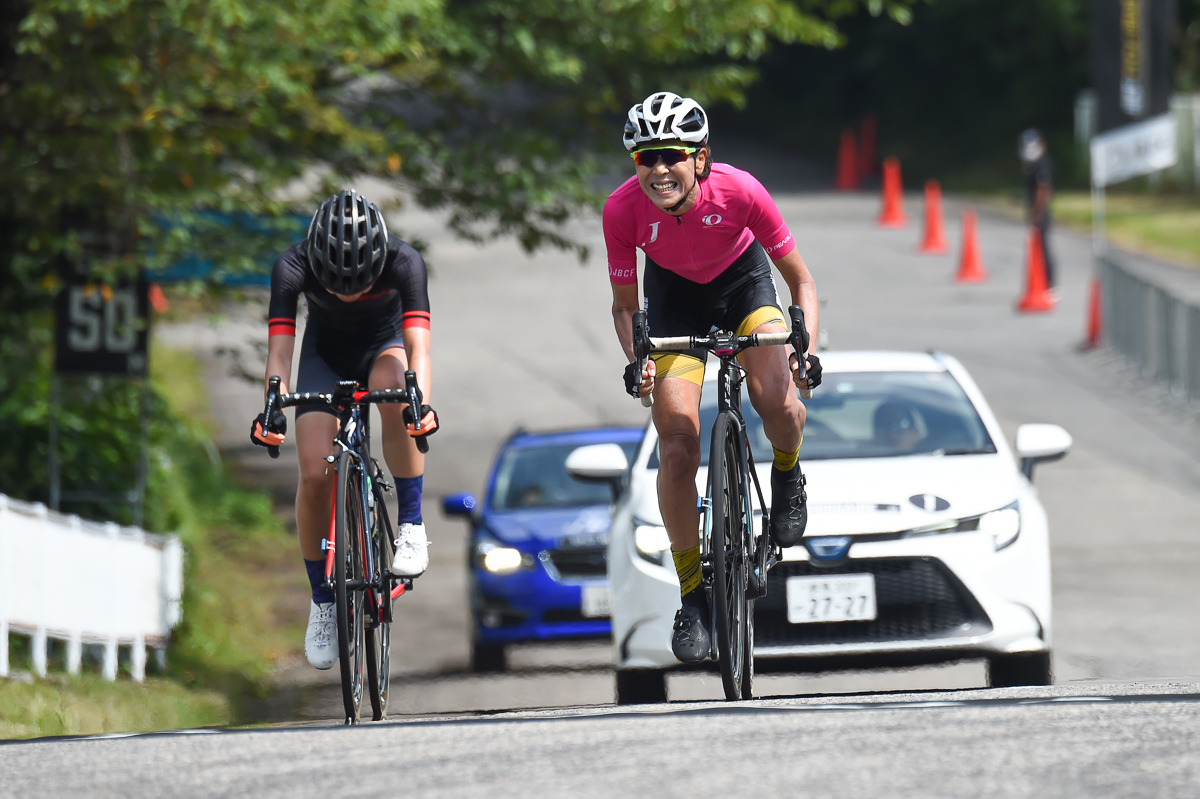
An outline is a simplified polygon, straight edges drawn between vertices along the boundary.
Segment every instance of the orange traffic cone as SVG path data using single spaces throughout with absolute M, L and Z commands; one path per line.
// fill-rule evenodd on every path
M 877 130 L 876 119 L 872 114 L 862 118 L 859 138 L 858 171 L 860 176 L 873 176 L 878 174 L 878 166 L 876 158 L 876 134 Z
M 905 226 L 906 220 L 902 207 L 902 187 L 900 167 L 899 161 L 894 157 L 890 156 L 883 162 L 883 178 L 882 182 L 883 196 L 883 208 L 878 220 L 878 224 L 883 227 L 899 228 Z
M 1086 346 L 1091 348 L 1098 347 L 1102 328 L 1101 299 L 1101 287 L 1098 278 L 1093 278 L 1090 288 L 1088 321 L 1086 339 Z
M 1056 307 L 1056 301 L 1048 288 L 1043 250 L 1040 232 L 1036 229 L 1031 229 L 1028 236 L 1027 283 L 1025 294 L 1018 303 L 1017 309 L 1022 312 L 1050 312 Z
M 838 161 L 838 167 L 835 185 L 836 189 L 844 191 L 857 189 L 859 184 L 855 136 L 853 130 L 847 129 L 841 133 Z
M 933 254 L 945 254 L 949 248 L 944 235 L 940 187 L 938 181 L 928 180 L 925 186 L 925 232 L 924 239 L 919 248 L 920 253 Z
M 981 283 L 986 281 L 987 274 L 983 266 L 979 249 L 975 212 L 971 209 L 966 209 L 963 213 L 962 223 L 963 235 L 963 246 L 959 268 L 954 281 L 960 283 Z

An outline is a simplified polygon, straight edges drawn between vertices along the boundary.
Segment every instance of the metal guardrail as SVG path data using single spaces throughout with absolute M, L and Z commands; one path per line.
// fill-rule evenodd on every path
M 1105 344 L 1129 359 L 1143 375 L 1169 386 L 1172 391 L 1193 401 L 1200 401 L 1200 301 L 1184 298 L 1125 265 L 1117 257 L 1103 255 L 1096 258 L 1101 284 L 1103 335 Z
M 25 503 L 0 495 L 0 677 L 9 675 L 9 633 L 29 637 L 32 671 L 41 677 L 46 674 L 48 642 L 53 638 L 65 643 L 65 664 L 69 674 L 80 671 L 85 645 L 101 649 L 101 674 L 108 680 L 117 679 L 120 648 L 128 647 L 130 675 L 140 682 L 145 676 L 147 646 L 163 658 L 170 630 L 182 619 L 183 553 L 178 537 L 148 534 L 137 528 L 95 523 L 48 510 L 44 505 Z

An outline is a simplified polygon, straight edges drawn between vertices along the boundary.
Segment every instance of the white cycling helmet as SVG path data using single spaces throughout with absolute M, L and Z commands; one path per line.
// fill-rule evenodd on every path
M 624 145 L 628 151 L 659 143 L 680 142 L 704 144 L 708 137 L 708 125 L 707 116 L 702 107 L 693 99 L 681 97 L 671 92 L 657 92 L 647 97 L 643 102 L 636 104 L 629 110 L 623 137 Z

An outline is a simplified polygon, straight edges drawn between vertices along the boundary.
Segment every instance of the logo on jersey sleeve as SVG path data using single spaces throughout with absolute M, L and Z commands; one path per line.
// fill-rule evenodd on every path
M 792 240 L 790 232 L 782 241 L 775 245 L 766 249 L 766 253 L 769 255 L 774 252 L 779 250 Z

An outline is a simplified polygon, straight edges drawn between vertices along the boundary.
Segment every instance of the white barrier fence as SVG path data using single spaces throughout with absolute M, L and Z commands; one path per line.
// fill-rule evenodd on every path
M 85 645 L 103 649 L 101 672 L 105 679 L 117 679 L 119 648 L 129 647 L 129 669 L 134 680 L 144 680 L 148 645 L 164 656 L 170 629 L 180 621 L 183 580 L 183 550 L 177 537 L 148 534 L 138 528 L 96 523 L 49 511 L 43 505 L 25 503 L 0 495 L 0 677 L 9 674 L 9 633 L 29 636 L 32 671 L 41 677 L 46 674 L 48 642 L 53 638 L 65 643 L 65 664 L 69 674 L 80 671 Z

